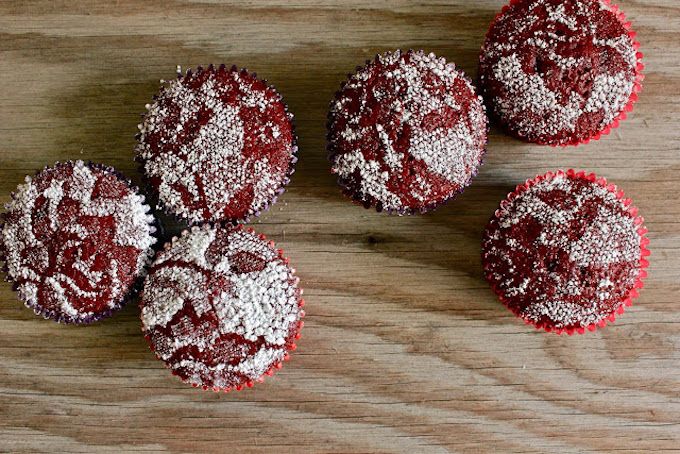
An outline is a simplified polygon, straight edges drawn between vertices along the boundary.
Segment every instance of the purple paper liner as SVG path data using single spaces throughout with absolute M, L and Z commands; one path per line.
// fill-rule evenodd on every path
M 423 214 L 434 211 L 441 206 L 457 198 L 471 184 L 473 179 L 478 175 L 480 167 L 484 164 L 484 158 L 486 157 L 490 126 L 487 118 L 484 145 L 477 165 L 470 174 L 467 181 L 447 197 L 437 202 L 428 204 L 419 208 L 404 207 L 399 209 L 383 209 L 381 202 L 372 197 L 365 201 L 363 194 L 354 190 L 346 183 L 344 178 L 337 176 L 336 181 L 344 196 L 348 198 L 355 204 L 371 210 L 372 206 L 376 211 L 398 216 Z M 377 62 L 382 54 L 376 54 L 374 58 L 365 60 L 364 66 L 357 65 L 354 73 L 347 73 L 347 80 L 341 82 L 340 87 L 335 93 L 333 99 L 329 104 L 326 126 L 327 131 L 326 138 L 326 144 L 327 158 L 331 165 L 339 154 L 334 147 L 334 143 L 331 137 L 331 130 L 333 122 L 332 106 L 342 96 L 342 91 L 351 77 L 366 66 Z M 470 84 L 479 100 L 482 108 L 486 116 L 487 108 L 471 78 L 461 70 L 458 70 L 459 75 Z M 424 50 L 417 50 L 409 49 L 406 53 L 425 54 Z M 400 48 L 395 51 L 403 53 Z
M 294 115 L 290 111 L 288 105 L 284 102 L 283 97 L 273 84 L 269 84 L 266 79 L 260 79 L 267 87 L 275 92 L 285 111 L 291 126 L 292 141 L 291 146 L 291 158 L 286 172 L 280 186 L 270 200 L 257 210 L 252 210 L 243 217 L 239 218 L 225 218 L 214 220 L 207 220 L 196 222 L 187 220 L 186 215 L 179 215 L 169 208 L 158 196 L 158 192 L 147 176 L 143 159 L 135 152 L 135 160 L 138 164 L 138 168 L 142 176 L 143 184 L 153 203 L 154 208 L 190 227 L 205 224 L 213 225 L 222 224 L 246 224 L 254 217 L 258 217 L 263 213 L 267 211 L 277 202 L 279 197 L 285 192 L 286 186 L 290 183 L 292 176 L 295 172 L 295 166 L 299 159 L 298 155 L 299 149 Z M 248 71 L 247 68 L 239 68 L 233 64 L 229 70 L 248 74 L 257 79 L 257 73 Z M 189 77 L 194 71 L 190 67 L 184 74 L 178 69 L 177 78 Z M 166 81 L 161 80 L 159 92 L 166 88 Z M 220 64 L 216 70 L 226 70 L 226 64 Z M 141 133 L 136 133 L 135 140 L 140 144 Z M 141 114 L 142 122 L 146 121 L 146 112 Z M 196 73 L 204 70 L 203 66 L 197 66 Z M 212 70 L 216 67 L 210 63 L 206 69 Z M 157 101 L 158 93 L 152 97 L 152 101 Z
M 112 316 L 130 302 L 141 291 L 148 267 L 151 263 L 155 254 L 155 248 L 158 244 L 159 233 L 161 228 L 149 205 L 145 203 L 146 197 L 132 181 L 113 167 L 90 161 L 84 161 L 85 165 L 92 169 L 97 169 L 115 177 L 126 184 L 132 192 L 142 197 L 142 204 L 146 208 L 145 214 L 153 216 L 153 220 L 149 223 L 151 236 L 155 239 L 154 243 L 145 253 L 147 257 L 142 271 L 138 274 L 126 293 L 117 301 L 113 302 L 114 306 L 104 311 L 96 313 L 89 317 L 76 319 L 57 311 L 49 310 L 36 303 L 29 302 L 19 298 L 28 308 L 33 310 L 36 315 L 62 324 L 77 325 L 87 325 Z M 1 269 L 4 274 L 4 280 L 13 284 L 11 289 L 17 292 L 17 285 L 8 274 L 8 269 L 5 257 L 6 253 L 4 242 L 0 240 L 0 259 L 3 263 Z M 32 178 L 37 178 L 44 171 L 62 166 L 73 166 L 77 161 L 70 160 L 62 162 L 57 161 L 53 166 L 46 166 L 34 173 Z M 0 213 L 0 233 L 4 228 L 6 214 Z M 9 196 L 14 200 L 17 195 L 13 191 Z

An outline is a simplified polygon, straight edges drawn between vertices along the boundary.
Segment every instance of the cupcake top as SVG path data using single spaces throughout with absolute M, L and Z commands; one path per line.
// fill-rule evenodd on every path
M 155 243 L 153 221 L 143 197 L 112 169 L 104 166 L 77 161 L 57 164 L 44 170 L 18 187 L 10 202 L 6 204 L 0 246 L 9 280 L 13 281 L 21 299 L 38 314 L 59 322 L 74 323 L 88 323 L 102 318 L 119 309 L 142 274 L 152 252 L 150 247 Z
M 618 119 L 625 117 L 624 111 L 632 109 L 642 79 L 639 46 L 620 12 L 606 0 L 512 0 L 490 27 L 480 58 L 480 87 L 493 113 L 512 134 L 521 139 L 541 144 L 560 145 L 577 144 L 599 136 L 618 124 Z
M 469 184 L 483 158 L 487 136 L 487 119 L 483 105 L 467 78 L 451 64 L 433 54 L 412 51 L 404 52 L 398 50 L 379 55 L 351 76 L 338 93 L 330 108 L 329 121 L 329 151 L 332 169 L 346 194 L 365 206 L 400 214 L 428 211 L 453 197 Z
M 550 173 L 519 186 L 501 205 L 488 225 L 483 242 L 483 263 L 487 279 L 501 299 L 515 314 L 538 327 L 569 333 L 604 325 L 607 320 L 613 321 L 616 313 L 622 313 L 642 285 L 641 279 L 646 276 L 647 239 L 636 210 L 617 188 L 592 175 L 571 171 Z
M 295 154 L 297 150 L 291 115 L 275 89 L 245 70 L 227 69 L 223 65 L 218 68 L 211 66 L 188 72 L 165 84 L 148 109 L 140 128 L 136 150 L 137 157 L 143 164 L 145 174 L 152 187 L 157 191 L 160 203 L 168 212 L 184 219 L 191 224 L 210 222 L 245 220 L 252 215 L 257 215 L 275 201 L 289 180 L 296 159 Z
M 294 342 L 299 336 L 303 316 L 301 294 L 297 278 L 280 251 L 273 248 L 273 244 L 251 231 L 239 227 L 205 226 L 185 232 L 159 252 L 146 280 L 140 303 L 143 331 L 156 355 L 182 380 L 205 389 L 227 390 L 249 386 L 277 368 L 295 346 Z

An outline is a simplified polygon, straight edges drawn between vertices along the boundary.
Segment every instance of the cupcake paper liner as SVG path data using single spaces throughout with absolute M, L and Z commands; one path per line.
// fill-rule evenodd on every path
M 154 244 L 145 252 L 146 256 L 144 267 L 124 296 L 114 303 L 114 307 L 81 319 L 74 319 L 58 312 L 46 309 L 40 305 L 29 302 L 19 298 L 27 308 L 32 309 L 36 315 L 61 324 L 74 325 L 87 325 L 110 317 L 119 311 L 138 295 L 142 288 L 148 267 L 154 256 L 161 228 L 157 220 L 152 214 L 151 207 L 145 202 L 146 196 L 124 174 L 110 166 L 85 160 L 84 164 L 91 169 L 97 169 L 114 176 L 119 180 L 125 183 L 130 188 L 131 192 L 141 196 L 146 215 L 152 217 L 149 223 L 151 236 L 155 239 Z M 16 292 L 18 285 L 10 278 L 5 257 L 4 243 L 0 241 L 0 259 L 3 263 L 1 269 L 5 275 L 3 280 L 12 283 L 12 290 Z M 52 166 L 48 165 L 33 173 L 33 178 L 38 177 L 42 172 L 61 165 L 74 165 L 75 161 L 70 160 L 61 162 L 57 161 Z M 0 232 L 3 230 L 7 213 L 0 213 Z M 13 191 L 9 196 L 14 200 L 17 194 Z
M 500 203 L 500 208 L 495 211 L 489 223 L 489 227 L 497 223 L 501 208 L 505 208 L 522 193 L 536 184 L 544 180 L 549 180 L 559 175 L 566 175 L 572 178 L 586 180 L 595 183 L 613 193 L 624 205 L 627 211 L 633 218 L 634 224 L 640 237 L 639 273 L 634 284 L 626 297 L 616 310 L 604 319 L 584 327 L 574 328 L 556 328 L 540 323 L 535 323 L 526 319 L 514 308 L 510 305 L 508 300 L 503 296 L 503 292 L 496 286 L 487 266 L 485 247 L 482 248 L 482 263 L 485 278 L 500 301 L 516 316 L 537 329 L 558 334 L 566 333 L 570 336 L 575 333 L 584 334 L 586 330 L 592 332 L 598 328 L 602 328 L 616 320 L 616 316 L 625 313 L 625 308 L 633 305 L 633 300 L 639 296 L 639 290 L 645 286 L 643 281 L 648 275 L 647 269 L 649 265 L 647 258 L 650 254 L 648 247 L 650 240 L 645 236 L 648 231 L 644 226 L 644 218 L 638 215 L 638 210 L 632 203 L 631 198 L 626 198 L 623 191 L 614 184 L 610 183 L 603 177 L 599 177 L 594 173 L 569 169 L 566 171 L 560 170 L 536 176 L 519 185 Z M 483 246 L 487 243 L 487 233 L 491 229 L 487 226 L 484 233 Z
M 435 203 L 431 203 L 417 209 L 405 207 L 398 209 L 384 209 L 382 203 L 374 201 L 361 201 L 361 195 L 344 182 L 340 176 L 336 176 L 336 182 L 345 197 L 351 200 L 353 204 L 361 206 L 366 209 L 373 209 L 377 212 L 383 212 L 389 215 L 404 216 L 423 214 L 431 212 L 457 198 L 472 182 L 485 162 L 489 137 L 490 125 L 487 120 L 485 131 L 485 139 L 482 153 L 478 164 L 471 173 L 469 179 L 457 190 L 444 199 Z M 326 149 L 328 162 L 332 164 L 339 154 L 335 149 L 332 139 L 331 129 L 333 122 L 332 105 L 341 98 L 343 90 L 350 78 L 367 66 L 375 63 L 379 63 L 379 59 L 382 54 L 376 54 L 373 58 L 365 60 L 364 66 L 359 65 L 355 66 L 355 73 L 347 73 L 346 79 L 340 83 L 340 87 L 335 93 L 330 103 L 326 119 Z M 480 96 L 478 88 L 467 74 L 459 69 L 459 75 L 473 87 L 475 95 Z M 396 51 L 404 53 L 416 53 L 425 54 L 424 50 L 409 49 L 405 52 L 401 49 L 396 49 Z M 488 109 L 483 101 L 481 105 L 484 112 L 488 116 Z M 452 65 L 458 70 L 454 62 L 446 62 Z
M 283 106 L 291 126 L 292 141 L 291 148 L 291 157 L 287 171 L 279 187 L 272 198 L 260 208 L 247 214 L 243 218 L 214 220 L 210 221 L 194 222 L 188 220 L 186 214 L 177 214 L 158 198 L 158 192 L 147 176 L 145 168 L 145 161 L 135 153 L 135 161 L 142 176 L 144 186 L 155 208 L 190 227 L 207 223 L 211 225 L 220 224 L 246 224 L 271 208 L 285 192 L 287 186 L 290 182 L 299 158 L 298 138 L 296 132 L 295 117 L 290 111 L 281 94 L 274 85 L 269 83 L 266 79 L 260 79 L 266 87 L 275 91 L 278 95 L 278 99 Z M 204 70 L 203 66 L 197 66 L 195 71 L 190 68 L 183 74 L 179 65 L 177 71 L 177 79 L 181 79 Z M 247 68 L 239 68 L 233 64 L 229 70 L 239 72 L 257 78 L 257 73 L 249 72 Z M 167 87 L 167 81 L 161 78 L 158 93 Z M 216 70 L 226 70 L 226 64 L 220 64 Z M 139 144 L 141 137 L 141 133 L 136 133 L 135 139 Z M 206 69 L 215 70 L 214 64 L 209 64 Z M 158 94 L 154 94 L 151 101 L 158 100 Z M 147 113 L 140 114 L 143 122 Z M 145 107 L 148 112 L 150 106 L 148 103 Z
M 604 4 L 609 7 L 627 31 L 636 52 L 636 75 L 631 94 L 627 103 L 622 110 L 609 125 L 605 126 L 600 132 L 588 138 L 580 140 L 575 140 L 568 143 L 560 144 L 552 144 L 533 142 L 527 142 L 539 145 L 548 145 L 554 148 L 560 147 L 565 148 L 571 146 L 585 145 L 593 141 L 599 140 L 604 136 L 609 135 L 612 131 L 620 126 L 620 122 L 626 119 L 629 113 L 633 111 L 634 105 L 639 100 L 639 94 L 642 89 L 642 83 L 645 77 L 643 72 L 645 68 L 643 61 L 644 54 L 638 50 L 642 47 L 637 39 L 637 34 L 632 27 L 632 22 L 627 20 L 625 15 L 618 5 L 609 0 L 599 0 Z M 511 0 L 501 8 L 501 12 L 496 14 L 485 36 L 485 42 L 490 36 L 491 29 L 498 19 L 512 7 L 526 0 Z M 488 115 L 510 135 L 516 137 L 513 133 L 510 132 L 506 122 L 499 118 L 492 107 L 490 105 L 487 109 Z M 478 71 L 478 77 L 481 76 L 481 71 Z M 481 86 L 479 79 L 477 84 Z
M 159 356 L 155 349 L 151 338 L 142 326 L 141 330 L 151 350 L 159 361 L 161 361 L 171 374 L 178 377 L 184 383 L 190 384 L 195 388 L 200 388 L 206 391 L 221 392 L 240 391 L 246 388 L 252 388 L 255 383 L 263 383 L 266 377 L 270 377 L 283 367 L 283 363 L 290 360 L 290 352 L 297 350 L 297 342 L 302 336 L 301 331 L 304 326 L 303 318 L 307 315 L 303 309 L 305 305 L 305 301 L 302 297 L 304 290 L 300 287 L 296 287 L 296 294 L 297 304 L 300 309 L 300 318 L 294 332 L 291 337 L 293 341 L 286 345 L 286 351 L 283 360 L 275 363 L 257 379 L 247 381 L 244 384 L 226 388 L 203 386 L 186 381 L 181 375 Z M 222 223 L 207 223 L 199 226 L 195 225 L 183 230 L 179 236 L 174 236 L 162 246 L 162 250 L 168 251 L 180 237 L 217 225 L 233 225 Z M 251 227 L 246 228 L 241 224 L 236 224 L 235 228 L 241 229 L 255 235 L 260 239 L 267 242 L 276 251 L 277 255 L 286 265 L 290 265 L 290 259 L 284 255 L 285 251 L 280 248 L 276 248 L 274 240 L 268 240 L 264 234 L 259 234 Z M 295 276 L 295 284 L 298 285 L 300 281 L 299 277 Z M 291 268 L 292 273 L 296 275 L 296 268 Z M 141 300 L 138 307 L 142 308 Z

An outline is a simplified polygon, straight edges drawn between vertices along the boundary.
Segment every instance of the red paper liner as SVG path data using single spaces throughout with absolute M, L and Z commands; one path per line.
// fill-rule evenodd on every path
M 371 200 L 365 201 L 361 199 L 362 195 L 349 185 L 340 177 L 334 174 L 336 181 L 344 196 L 354 204 L 367 209 L 373 209 L 377 212 L 383 212 L 389 215 L 408 216 L 431 212 L 457 198 L 469 186 L 478 174 L 480 169 L 484 164 L 488 146 L 490 125 L 487 117 L 485 133 L 485 139 L 482 152 L 478 163 L 471 173 L 468 180 L 457 190 L 441 201 L 430 203 L 419 208 L 404 207 L 399 209 L 384 209 L 382 203 Z M 332 107 L 334 103 L 340 99 L 343 94 L 343 90 L 349 80 L 359 71 L 372 64 L 378 63 L 382 54 L 377 54 L 371 59 L 366 59 L 363 66 L 357 65 L 354 73 L 347 73 L 347 79 L 341 82 L 340 87 L 334 94 L 333 99 L 330 103 L 326 119 L 326 149 L 328 161 L 332 164 L 338 153 L 331 136 L 331 129 L 333 122 Z M 456 66 L 458 73 L 473 89 L 475 95 L 479 97 L 479 90 L 467 74 Z M 406 52 L 396 48 L 395 50 L 404 54 L 411 53 L 424 53 L 426 51 L 410 49 Z M 481 105 L 483 112 L 488 115 L 488 109 L 483 101 Z M 455 62 L 447 62 L 451 64 L 455 66 Z
M 599 177 L 594 173 L 569 169 L 567 171 L 559 170 L 534 177 L 517 186 L 501 203 L 501 208 L 505 207 L 529 188 L 542 181 L 551 179 L 560 175 L 565 175 L 574 179 L 581 179 L 593 182 L 613 193 L 627 207 L 627 211 L 633 218 L 634 225 L 638 227 L 637 232 L 640 237 L 640 264 L 638 276 L 633 286 L 616 310 L 604 319 L 585 327 L 573 328 L 555 328 L 542 323 L 535 323 L 524 318 L 516 308 L 511 307 L 508 300 L 503 296 L 503 292 L 496 286 L 487 266 L 485 250 L 487 240 L 486 236 L 490 226 L 498 221 L 499 209 L 495 211 L 485 231 L 482 243 L 482 264 L 486 279 L 501 302 L 516 316 L 535 328 L 558 334 L 566 333 L 570 336 L 575 333 L 584 334 L 586 330 L 591 332 L 604 327 L 609 323 L 615 322 L 616 316 L 625 313 L 625 308 L 633 305 L 633 300 L 639 296 L 639 290 L 645 286 L 643 281 L 648 275 L 647 269 L 650 263 L 646 258 L 651 254 L 647 247 L 650 242 L 646 235 L 648 231 L 644 226 L 644 218 L 638 215 L 638 209 L 632 205 L 632 200 L 625 197 L 624 192 L 613 183 L 608 183 L 604 177 Z
M 135 153 L 135 160 L 138 164 L 138 169 L 141 174 L 146 193 L 150 195 L 155 209 L 160 210 L 167 215 L 182 222 L 189 226 L 200 225 L 206 223 L 211 225 L 228 223 L 232 224 L 247 223 L 254 217 L 258 217 L 264 212 L 268 211 L 278 200 L 282 196 L 294 173 L 296 164 L 299 159 L 298 155 L 299 149 L 294 115 L 290 111 L 281 94 L 274 85 L 269 83 L 266 79 L 259 79 L 269 88 L 276 92 L 290 122 L 292 138 L 291 149 L 291 157 L 287 171 L 279 187 L 267 203 L 257 210 L 251 210 L 244 216 L 240 218 L 214 220 L 199 222 L 192 222 L 188 220 L 186 214 L 177 214 L 159 199 L 157 190 L 146 175 L 145 166 L 145 161 Z M 236 71 L 250 75 L 257 79 L 257 73 L 251 72 L 246 68 L 239 68 L 233 64 L 228 71 Z M 177 78 L 189 77 L 194 72 L 190 67 L 183 75 L 178 65 Z M 159 92 L 165 88 L 168 81 L 161 80 Z M 220 64 L 216 70 L 226 70 L 226 64 Z M 135 140 L 139 143 L 142 133 L 136 133 Z M 196 66 L 195 72 L 204 71 L 203 66 Z M 215 65 L 209 64 L 206 70 L 215 70 Z M 158 97 L 156 93 L 152 98 L 154 102 Z M 146 115 L 146 111 L 141 117 L 143 122 Z
M 620 122 L 627 118 L 627 114 L 633 111 L 634 105 L 639 100 L 639 94 L 642 89 L 642 82 L 646 76 L 643 73 L 645 67 L 643 61 L 644 54 L 639 51 L 641 45 L 637 39 L 637 33 L 632 28 L 632 22 L 627 20 L 625 14 L 618 5 L 609 0 L 598 0 L 610 8 L 627 31 L 628 35 L 631 39 L 633 47 L 636 51 L 636 75 L 632 91 L 628 101 L 621 112 L 617 115 L 611 123 L 603 128 L 600 132 L 586 139 L 578 139 L 567 143 L 559 144 L 555 144 L 533 141 L 528 143 L 535 143 L 539 145 L 548 145 L 554 148 L 560 147 L 565 148 L 569 146 L 576 146 L 598 140 L 604 135 L 609 135 L 612 131 L 620 126 Z M 490 35 L 491 29 L 497 20 L 512 7 L 527 0 L 511 0 L 501 8 L 501 12 L 496 14 L 485 36 L 485 44 Z M 489 116 L 495 119 L 512 137 L 517 137 L 507 129 L 507 125 L 494 112 L 494 108 L 488 108 Z M 523 138 L 517 138 L 519 139 L 526 142 Z
M 147 257 L 145 267 L 138 275 L 126 294 L 113 304 L 115 306 L 84 319 L 74 319 L 65 315 L 61 312 L 49 310 L 39 304 L 33 304 L 22 300 L 26 307 L 33 310 L 35 314 L 47 320 L 51 320 L 61 324 L 72 325 L 87 325 L 110 317 L 123 308 L 140 293 L 146 275 L 147 269 L 154 255 L 154 249 L 163 230 L 155 217 L 149 224 L 151 226 L 150 233 L 155 240 L 154 244 L 145 253 Z M 124 175 L 119 171 L 112 167 L 90 161 L 85 161 L 85 165 L 92 169 L 98 169 L 117 178 L 128 186 L 132 193 L 142 196 L 145 200 L 142 201 L 146 214 L 152 214 L 151 208 L 146 202 L 146 195 Z M 17 286 L 8 274 L 3 243 L 0 240 L 0 258 L 3 262 L 1 269 L 5 275 L 4 280 L 13 284 L 11 289 L 16 292 Z M 36 178 L 45 170 L 62 165 L 74 165 L 75 161 L 70 160 L 61 162 L 57 161 L 53 166 L 46 166 L 34 173 L 32 178 Z M 3 229 L 5 218 L 4 212 L 0 216 L 0 233 Z M 9 195 L 14 199 L 16 194 L 13 192 Z
M 206 391 L 221 392 L 240 391 L 246 388 L 252 388 L 256 382 L 263 383 L 266 376 L 270 377 L 283 367 L 283 363 L 290 360 L 289 352 L 297 350 L 297 344 L 294 342 L 302 338 L 301 331 L 304 326 L 304 321 L 302 320 L 306 314 L 302 308 L 306 305 L 305 301 L 302 297 L 304 290 L 300 287 L 296 287 L 296 295 L 300 312 L 300 319 L 297 324 L 295 331 L 291 336 L 294 341 L 286 345 L 286 352 L 282 361 L 275 363 L 261 376 L 254 380 L 250 380 L 241 385 L 226 388 L 202 386 L 194 383 L 189 382 L 184 378 L 156 353 L 150 337 L 141 326 L 142 333 L 148 344 L 150 349 L 172 374 L 177 377 L 184 383 L 189 384 L 195 388 L 200 388 Z M 244 228 L 242 224 L 236 224 L 234 228 L 246 231 L 257 236 L 262 240 L 267 242 L 273 248 L 275 248 L 275 241 L 267 239 L 266 235 L 256 233 L 252 227 Z M 179 236 L 184 236 L 204 228 L 212 228 L 216 223 L 210 224 L 207 223 L 200 226 L 192 226 L 182 231 Z M 163 245 L 162 250 L 169 250 L 180 237 L 174 236 Z M 280 248 L 275 250 L 286 265 L 290 265 L 290 259 L 284 256 L 285 251 Z M 300 279 L 296 275 L 295 283 L 299 285 Z M 292 273 L 296 274 L 296 268 L 291 268 Z M 138 307 L 142 308 L 141 301 Z

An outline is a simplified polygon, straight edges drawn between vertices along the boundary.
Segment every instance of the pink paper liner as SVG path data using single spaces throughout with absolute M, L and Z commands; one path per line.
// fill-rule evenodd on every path
M 647 269 L 650 263 L 646 258 L 651 254 L 647 247 L 650 241 L 645 235 L 649 231 L 643 226 L 644 218 L 638 215 L 638 209 L 632 205 L 632 200 L 625 197 L 624 192 L 613 183 L 608 183 L 604 177 L 599 177 L 594 173 L 569 169 L 567 171 L 559 170 L 534 177 L 516 186 L 515 190 L 508 195 L 500 204 L 503 209 L 522 193 L 539 182 L 552 179 L 556 176 L 565 175 L 573 179 L 581 179 L 593 182 L 613 193 L 627 208 L 627 212 L 633 217 L 640 239 L 640 263 L 638 276 L 632 288 L 616 310 L 603 320 L 585 327 L 575 328 L 556 328 L 540 323 L 535 323 L 524 318 L 515 308 L 511 307 L 500 289 L 495 285 L 491 275 L 487 271 L 485 256 L 486 233 L 491 225 L 496 222 L 500 213 L 498 208 L 494 213 L 485 231 L 482 247 L 482 265 L 484 269 L 486 279 L 501 302 L 516 316 L 535 328 L 558 334 L 566 333 L 570 336 L 574 334 L 584 334 L 586 330 L 591 332 L 604 327 L 609 323 L 615 322 L 616 316 L 625 313 L 625 308 L 633 305 L 633 300 L 639 296 L 639 290 L 645 286 L 643 281 L 648 275 Z
M 160 210 L 167 215 L 184 223 L 189 226 L 200 225 L 206 223 L 213 225 L 227 223 L 235 224 L 240 223 L 247 223 L 254 217 L 258 217 L 264 212 L 269 210 L 281 197 L 295 172 L 295 166 L 299 159 L 298 155 L 299 149 L 294 115 L 290 111 L 281 94 L 273 84 L 269 84 L 266 79 L 260 79 L 266 86 L 276 92 L 279 100 L 283 106 L 291 125 L 292 140 L 291 147 L 291 157 L 288 168 L 280 186 L 270 200 L 257 210 L 251 210 L 241 218 L 223 218 L 216 220 L 193 222 L 188 220 L 186 214 L 180 215 L 176 213 L 160 200 L 156 187 L 150 183 L 145 170 L 145 161 L 135 153 L 135 160 L 138 164 L 138 168 L 141 173 L 146 193 L 153 195 L 154 209 Z M 249 72 L 247 68 L 239 68 L 233 64 L 228 70 L 224 63 L 216 67 L 211 63 L 205 69 L 200 65 L 194 70 L 188 68 L 184 74 L 177 72 L 177 78 L 189 77 L 192 73 L 206 70 L 216 70 L 237 71 L 257 78 L 257 73 Z M 167 81 L 161 81 L 159 92 L 166 87 Z M 134 136 L 138 143 L 141 135 L 140 132 Z M 154 102 L 157 98 L 157 93 L 151 98 Z M 143 122 L 147 112 L 141 115 Z
M 489 138 L 490 123 L 486 106 L 482 99 L 481 106 L 483 111 L 487 118 L 483 149 L 477 166 L 471 173 L 468 181 L 457 190 L 441 201 L 431 203 L 419 208 L 404 207 L 399 209 L 384 209 L 381 204 L 374 201 L 364 201 L 358 198 L 360 194 L 350 187 L 338 176 L 333 174 L 336 178 L 336 182 L 345 197 L 353 203 L 366 209 L 374 209 L 378 212 L 384 212 L 389 215 L 407 216 L 431 212 L 457 198 L 472 182 L 484 164 Z M 331 129 L 333 118 L 331 106 L 342 96 L 343 90 L 350 78 L 367 66 L 379 62 L 380 54 L 376 54 L 373 58 L 365 60 L 364 66 L 356 65 L 354 73 L 348 73 L 346 79 L 341 82 L 340 89 L 335 92 L 332 100 L 329 105 L 326 124 L 327 131 L 326 140 L 327 159 L 332 165 L 334 159 L 338 154 L 331 139 Z M 450 64 L 453 64 L 461 77 L 468 82 L 473 89 L 476 96 L 480 96 L 477 86 L 468 75 L 453 62 L 446 61 Z M 426 51 L 410 49 L 406 52 L 396 49 L 403 54 L 414 53 L 424 53 Z
M 631 94 L 627 103 L 622 110 L 609 125 L 605 126 L 600 132 L 588 138 L 575 140 L 561 144 L 554 144 L 532 141 L 530 142 L 521 138 L 517 139 L 530 143 L 534 143 L 540 145 L 548 145 L 555 148 L 560 147 L 576 146 L 598 140 L 604 135 L 609 135 L 612 131 L 620 126 L 620 122 L 627 118 L 627 114 L 633 111 L 634 105 L 639 100 L 639 94 L 642 89 L 642 82 L 645 77 L 643 73 L 645 66 L 642 60 L 645 55 L 639 51 L 641 44 L 636 40 L 637 34 L 632 28 L 632 21 L 627 21 L 625 15 L 618 5 L 609 0 L 598 0 L 602 3 L 609 7 L 627 31 L 632 43 L 633 47 L 636 51 L 636 76 Z M 527 0 L 511 0 L 501 8 L 501 12 L 496 14 L 485 36 L 484 44 L 490 35 L 491 29 L 498 19 L 513 6 L 514 6 Z M 493 109 L 489 109 L 491 117 L 498 117 L 493 113 Z M 507 130 L 501 120 L 500 124 Z M 513 133 L 509 135 L 516 137 Z
M 182 377 L 165 361 L 158 356 L 149 335 L 141 328 L 142 333 L 148 344 L 150 349 L 172 374 L 176 376 L 184 383 L 189 384 L 195 388 L 200 388 L 206 391 L 210 390 L 216 392 L 240 391 L 246 388 L 252 388 L 256 382 L 261 384 L 267 376 L 271 377 L 277 371 L 283 367 L 283 363 L 290 360 L 289 352 L 297 350 L 297 344 L 294 342 L 302 338 L 301 331 L 304 326 L 304 321 L 302 320 L 306 314 L 302 308 L 306 305 L 305 301 L 302 297 L 304 290 L 300 287 L 296 287 L 297 294 L 298 306 L 300 309 L 300 318 L 294 332 L 291 336 L 294 341 L 286 345 L 286 352 L 282 361 L 275 363 L 261 376 L 254 380 L 250 380 L 240 385 L 224 388 L 203 386 L 193 383 L 189 383 Z M 233 229 L 243 230 L 256 235 L 262 240 L 267 242 L 274 249 L 276 243 L 272 240 L 268 240 L 264 234 L 258 234 L 252 227 L 244 228 L 242 224 L 231 225 Z M 184 236 L 204 228 L 211 228 L 219 223 L 208 223 L 198 226 L 194 225 L 182 231 L 179 236 Z M 284 256 L 284 249 L 275 249 L 279 258 L 287 265 L 291 264 L 289 258 Z M 168 241 L 163 245 L 162 250 L 169 250 L 179 237 L 174 235 L 171 240 Z M 296 275 L 296 286 L 301 281 Z M 296 268 L 291 268 L 293 276 L 296 272 Z M 222 223 L 226 226 L 232 224 Z M 142 308 L 140 299 L 139 307 Z
M 114 302 L 114 306 L 104 311 L 94 314 L 90 317 L 82 319 L 76 319 L 66 316 L 61 312 L 49 310 L 39 304 L 34 304 L 21 300 L 27 308 L 32 309 L 36 315 L 65 325 L 88 325 L 110 317 L 127 305 L 140 292 L 149 265 L 154 254 L 154 248 L 158 242 L 160 235 L 161 228 L 155 216 L 153 222 L 148 223 L 151 227 L 150 233 L 155 240 L 149 249 L 141 252 L 147 256 L 145 265 L 128 290 L 119 300 Z M 87 167 L 100 170 L 115 177 L 126 184 L 130 189 L 132 193 L 143 197 L 142 203 L 147 215 L 152 215 L 152 211 L 147 202 L 145 194 L 124 175 L 113 167 L 90 161 L 84 161 Z M 43 172 L 49 169 L 67 165 L 75 165 L 75 160 L 56 162 L 51 166 L 46 166 L 34 173 L 32 178 L 36 178 Z M 14 283 L 8 274 L 3 243 L 0 240 L 0 259 L 4 262 L 1 269 L 5 274 L 4 281 Z M 5 213 L 1 213 L 0 218 L 0 233 L 4 227 Z M 11 192 L 11 198 L 15 199 L 15 193 Z M 12 290 L 16 291 L 16 284 L 12 285 Z

